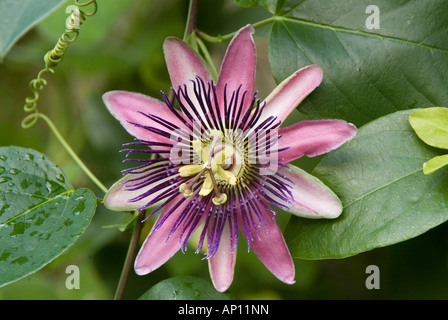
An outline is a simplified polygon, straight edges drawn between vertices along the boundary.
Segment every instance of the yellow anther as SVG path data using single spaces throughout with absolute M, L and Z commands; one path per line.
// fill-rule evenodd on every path
M 186 177 L 199 173 L 203 168 L 203 166 L 198 164 L 199 165 L 194 165 L 194 164 L 192 165 L 186 165 L 179 168 L 179 170 L 178 170 L 181 177 Z
M 217 173 L 225 180 L 230 184 L 232 185 L 236 185 L 236 179 L 235 175 L 231 172 L 227 170 L 225 170 L 220 166 L 218 166 L 218 168 Z
M 206 196 L 211 193 L 214 189 L 213 181 L 211 176 L 210 173 L 207 173 L 206 178 L 199 193 L 200 196 Z

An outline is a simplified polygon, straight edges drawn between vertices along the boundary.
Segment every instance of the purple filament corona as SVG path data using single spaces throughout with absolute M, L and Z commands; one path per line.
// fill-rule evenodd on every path
M 154 210 L 146 218 L 163 211 L 152 232 L 160 228 L 177 210 L 182 210 L 173 225 L 167 239 L 176 231 L 181 231 L 179 239 L 183 252 L 187 247 L 187 241 L 194 231 L 203 224 L 196 253 L 206 248 L 206 258 L 210 258 L 216 253 L 226 226 L 229 234 L 231 252 L 236 251 L 238 240 L 238 230 L 242 231 L 247 240 L 250 250 L 250 242 L 256 238 L 260 239 L 260 231 L 269 232 L 263 212 L 267 210 L 275 216 L 275 212 L 270 208 L 270 204 L 286 209 L 292 198 L 291 189 L 292 182 L 283 175 L 274 170 L 269 171 L 268 159 L 275 166 L 286 166 L 279 163 L 279 153 L 286 149 L 277 149 L 275 143 L 280 137 L 271 133 L 277 130 L 280 123 L 272 116 L 260 121 L 265 105 L 261 105 L 256 93 L 251 97 L 247 97 L 247 91 L 241 92 L 241 86 L 235 91 L 228 94 L 224 88 L 223 106 L 219 106 L 214 82 L 204 82 L 199 76 L 193 83 L 193 92 L 188 92 L 186 84 L 172 91 L 179 107 L 176 108 L 162 91 L 165 104 L 172 114 L 173 118 L 180 120 L 184 127 L 180 128 L 168 120 L 146 113 L 141 113 L 151 123 L 157 123 L 157 128 L 140 122 L 131 124 L 170 139 L 171 143 L 165 143 L 139 140 L 125 144 L 126 161 L 138 162 L 138 166 L 122 171 L 131 177 L 124 182 L 126 190 L 132 191 L 138 195 L 128 201 L 133 202 L 148 200 L 139 210 L 154 206 Z M 217 205 L 212 202 L 213 193 L 203 196 L 198 195 L 205 179 L 195 179 L 194 175 L 185 177 L 179 174 L 179 168 L 185 165 L 185 161 L 193 163 L 198 157 L 193 148 L 193 141 L 199 139 L 205 144 L 210 143 L 213 130 L 221 132 L 238 151 L 243 165 L 238 173 L 236 185 L 232 185 L 221 181 L 217 185 L 220 191 L 228 195 L 225 203 Z M 181 185 L 191 182 L 193 195 L 185 197 L 180 190 Z M 185 151 L 180 158 L 174 159 L 171 150 L 179 143 Z M 130 154 L 142 154 L 147 159 L 140 157 L 131 159 Z M 247 99 L 251 99 L 251 108 L 247 108 Z M 264 138 L 260 143 L 257 139 L 262 134 Z

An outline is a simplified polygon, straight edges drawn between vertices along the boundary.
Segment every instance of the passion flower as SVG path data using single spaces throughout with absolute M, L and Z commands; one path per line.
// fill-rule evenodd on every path
M 136 161 L 138 166 L 124 170 L 125 176 L 112 186 L 103 202 L 112 210 L 132 210 L 152 208 L 151 215 L 160 213 L 150 233 L 143 244 L 135 262 L 135 272 L 140 275 L 147 274 L 163 264 L 180 249 L 185 250 L 190 237 L 197 229 L 199 233 L 197 252 L 205 250 L 213 283 L 218 292 L 227 290 L 233 279 L 239 232 L 246 238 L 248 246 L 277 278 L 288 284 L 294 283 L 294 264 L 281 232 L 275 221 L 276 212 L 270 206 L 278 207 L 293 214 L 310 218 L 336 218 L 342 213 L 342 205 L 337 196 L 317 178 L 288 163 L 302 156 L 317 156 L 335 149 L 356 135 L 356 127 L 342 120 L 334 119 L 303 121 L 281 129 L 282 122 L 299 103 L 322 82 L 322 69 L 315 65 L 302 68 L 285 80 L 262 102 L 254 91 L 256 55 L 252 26 L 248 25 L 240 30 L 232 40 L 226 52 L 216 85 L 212 80 L 201 58 L 181 40 L 169 37 L 164 44 L 164 54 L 171 80 L 176 105 L 162 92 L 163 101 L 137 93 L 122 91 L 114 91 L 104 94 L 104 101 L 109 110 L 137 140 L 126 145 L 127 161 Z M 130 154 L 142 153 L 149 156 L 130 159 Z

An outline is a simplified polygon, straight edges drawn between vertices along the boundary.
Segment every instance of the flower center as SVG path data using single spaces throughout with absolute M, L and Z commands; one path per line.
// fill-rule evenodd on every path
M 236 162 L 237 153 L 231 144 L 225 143 L 225 138 L 223 133 L 217 129 L 210 132 L 211 140 L 208 144 L 205 144 L 199 139 L 192 141 L 192 149 L 199 159 L 199 164 L 193 164 L 185 165 L 179 168 L 179 176 L 184 177 L 194 176 L 191 180 L 186 183 L 181 183 L 179 190 L 187 197 L 193 195 L 193 186 L 202 180 L 202 186 L 198 194 L 201 196 L 207 196 L 213 191 L 215 195 L 212 200 L 215 205 L 219 205 L 224 204 L 227 200 L 227 194 L 220 192 L 220 185 L 227 184 L 232 186 L 236 185 L 237 179 L 236 175 L 238 175 L 240 167 Z

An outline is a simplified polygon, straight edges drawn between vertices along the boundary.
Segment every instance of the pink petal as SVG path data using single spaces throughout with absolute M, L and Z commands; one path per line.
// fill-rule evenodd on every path
M 288 248 L 287 247 L 280 229 L 276 223 L 272 213 L 262 206 L 259 206 L 268 227 L 268 232 L 263 222 L 258 230 L 260 240 L 254 232 L 252 233 L 253 239 L 250 243 L 250 247 L 257 256 L 270 271 L 275 276 L 280 280 L 288 284 L 294 284 L 295 270 L 293 262 Z M 240 221 L 239 227 L 241 230 L 245 230 Z
M 134 266 L 135 272 L 139 275 L 144 275 L 149 273 L 160 267 L 162 265 L 168 260 L 183 246 L 179 240 L 183 229 L 181 225 L 167 240 L 167 238 L 176 222 L 189 202 L 187 199 L 173 211 L 169 217 L 164 222 L 160 228 L 156 230 L 153 229 L 144 242 L 136 258 Z M 155 225 L 168 214 L 183 197 L 183 195 L 179 195 L 175 199 L 165 206 L 162 212 L 156 222 Z
M 326 120 L 320 120 L 302 121 L 290 126 L 284 128 L 280 128 L 278 133 L 282 137 L 278 140 L 279 148 L 290 147 L 286 151 L 279 152 L 279 157 L 282 163 L 288 163 L 304 155 L 310 157 L 321 155 L 331 151 L 339 147 L 356 136 L 357 132 L 357 128 L 352 124 L 342 120 L 334 119 L 328 119 Z
M 179 39 L 172 37 L 166 39 L 163 45 L 163 49 L 166 62 L 172 85 L 175 89 L 179 86 L 190 83 L 190 80 L 195 80 L 197 75 L 205 81 L 209 81 L 210 77 L 209 73 L 202 60 L 186 43 Z
M 211 79 L 208 71 L 203 61 L 186 43 L 179 39 L 172 37 L 166 39 L 163 45 L 163 49 L 166 63 L 170 77 L 173 89 L 177 90 L 180 85 L 182 88 L 186 85 L 189 98 L 190 98 L 194 105 L 198 107 L 199 105 L 198 101 L 194 93 L 194 85 L 192 81 L 195 81 L 198 76 L 206 83 Z M 190 113 L 195 116 L 191 108 L 182 97 L 180 99 Z M 202 113 L 199 107 L 197 110 L 201 115 Z
M 147 173 L 143 173 L 141 174 L 130 174 L 126 175 L 113 184 L 111 188 L 107 192 L 103 200 L 104 205 L 110 210 L 119 211 L 131 211 L 136 210 L 144 206 L 151 201 L 171 188 L 171 186 L 164 188 L 152 193 L 143 199 L 135 202 L 128 201 L 159 185 L 168 179 L 172 179 L 171 177 L 160 180 L 149 185 L 138 189 L 139 190 L 127 190 L 132 184 L 132 182 L 126 183 L 127 180 L 134 179 Z
M 263 112 L 261 121 L 271 116 L 276 116 L 282 123 L 292 111 L 321 83 L 323 75 L 321 68 L 316 65 L 310 65 L 297 71 L 277 86 L 265 100 L 266 106 Z
M 175 116 L 164 103 L 154 98 L 138 93 L 123 91 L 112 91 L 104 94 L 103 99 L 106 106 L 110 112 L 122 125 L 130 134 L 141 140 L 170 143 L 174 143 L 170 139 L 157 134 L 135 125 L 134 123 L 141 125 L 153 127 L 167 131 L 165 127 L 143 115 L 140 113 L 150 114 L 159 117 L 172 123 L 179 128 L 185 128 L 184 124 Z
M 342 212 L 343 208 L 341 202 L 334 192 L 321 181 L 318 178 L 295 166 L 289 165 L 291 170 L 282 167 L 278 169 L 278 173 L 286 176 L 290 180 L 296 184 L 292 185 L 290 182 L 286 182 L 292 187 L 291 193 L 292 192 L 293 199 L 289 199 L 292 203 L 286 204 L 289 208 L 290 212 L 298 216 L 309 218 L 329 218 L 327 219 L 337 218 Z M 273 195 L 271 196 L 280 202 L 284 202 Z
M 211 277 L 213 283 L 217 291 L 221 292 L 225 292 L 230 286 L 233 280 L 234 273 L 234 269 L 236 258 L 236 252 L 232 253 L 231 243 L 230 238 L 230 233 L 228 224 L 227 223 L 222 234 L 218 250 L 208 261 L 209 266 L 209 270 Z
M 224 112 L 224 90 L 226 90 L 227 97 L 227 101 L 230 101 L 233 91 L 237 91 L 241 84 L 240 94 L 240 98 L 246 90 L 247 92 L 244 99 L 245 104 L 242 110 L 242 115 L 251 105 L 254 89 L 256 66 L 256 48 L 252 36 L 255 30 L 252 25 L 247 25 L 238 31 L 236 35 L 233 38 L 228 47 L 222 63 L 217 84 L 217 95 L 222 112 Z

